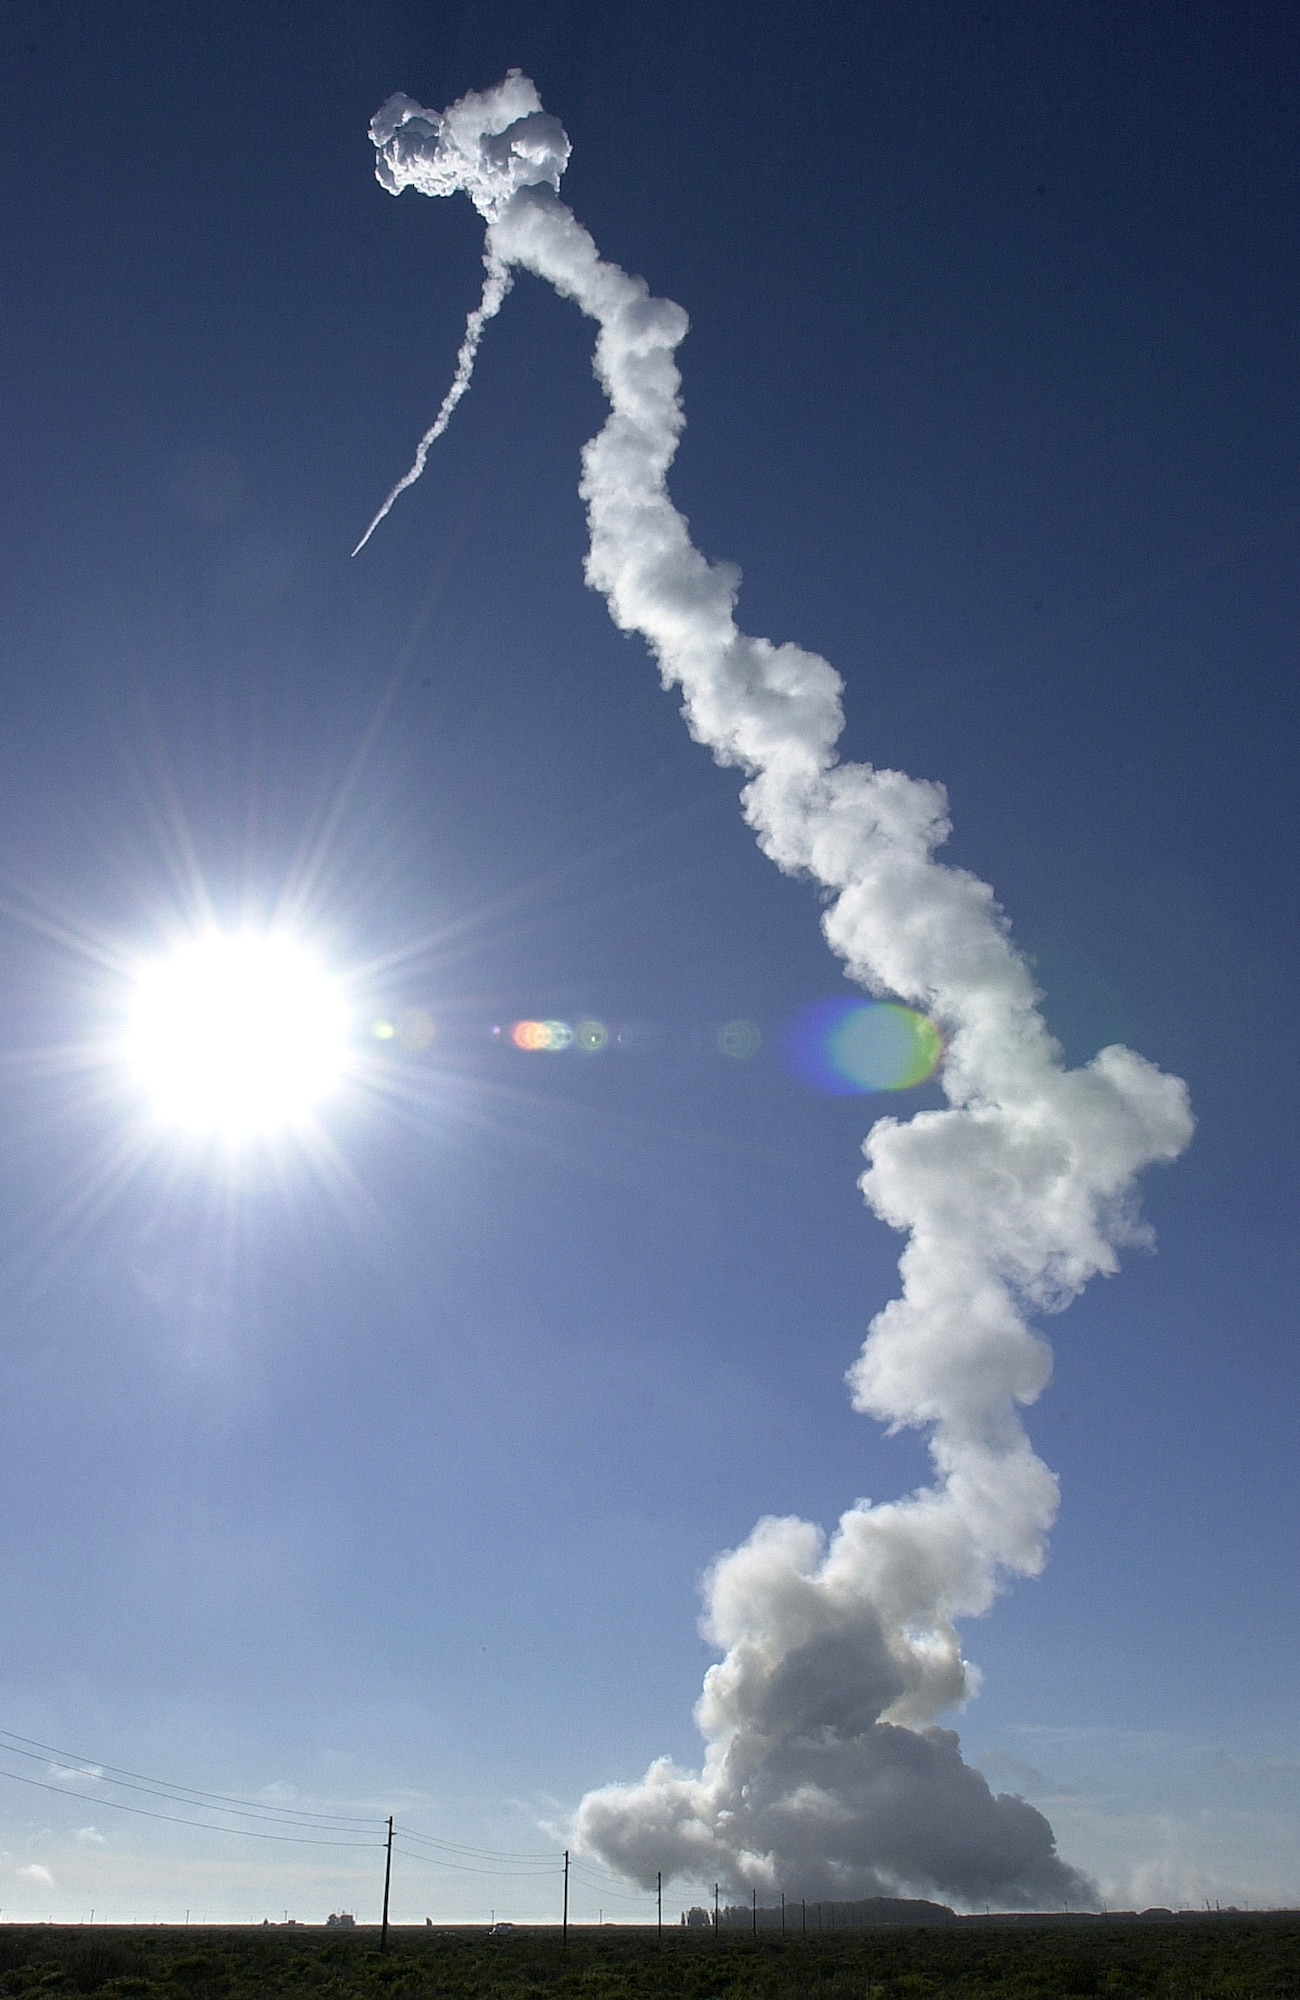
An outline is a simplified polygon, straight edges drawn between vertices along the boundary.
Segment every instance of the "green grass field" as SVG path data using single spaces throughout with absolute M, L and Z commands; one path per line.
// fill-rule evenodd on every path
M 660 1945 L 652 1929 L 574 1927 L 565 1947 L 557 1930 L 520 1928 L 507 1938 L 489 1940 L 483 1930 L 394 1929 L 381 1956 L 377 1930 L 341 1935 L 316 1929 L 0 1926 L 0 1995 L 96 1994 L 110 2000 L 254 2000 L 312 1996 L 317 2000 L 435 2000 L 662 2000 L 893 2000 L 893 1996 L 960 1996 L 960 2000 L 1021 2000 L 1021 1996 L 1167 1996 L 1173 2000 L 1276 2000 L 1300 1995 L 1300 1915 L 1284 1914 L 1170 1921 L 964 1923 L 932 1928 L 889 1927 L 830 1935 L 748 1936 L 667 1929 Z

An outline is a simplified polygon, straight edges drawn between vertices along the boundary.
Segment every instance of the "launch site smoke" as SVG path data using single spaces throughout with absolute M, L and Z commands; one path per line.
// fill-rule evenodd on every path
M 1092 1276 L 1116 1271 L 1120 1246 L 1149 1240 L 1136 1215 L 1135 1175 L 1182 1152 L 1194 1127 L 1184 1084 L 1119 1045 L 1070 1071 L 1037 1010 L 1038 991 L 988 885 L 934 857 L 951 831 L 941 785 L 837 758 L 843 683 L 827 661 L 799 646 L 745 635 L 734 622 L 740 572 L 697 551 L 665 485 L 684 421 L 675 352 L 689 325 L 682 309 L 608 261 L 557 194 L 570 143 L 526 76 L 517 72 L 439 113 L 395 95 L 371 121 L 379 180 L 390 192 L 467 193 L 486 223 L 487 287 L 468 327 L 452 391 L 398 493 L 418 475 L 429 443 L 467 384 L 480 333 L 505 292 L 492 273 L 534 272 L 597 324 L 594 365 L 611 413 L 584 451 L 581 486 L 591 537 L 585 573 L 619 627 L 645 637 L 695 739 L 745 775 L 742 807 L 763 851 L 785 872 L 809 877 L 826 895 L 823 931 L 852 981 L 921 1009 L 943 1026 L 945 1107 L 874 1122 L 861 1190 L 874 1213 L 905 1236 L 901 1294 L 876 1315 L 849 1378 L 855 1408 L 891 1427 L 926 1430 L 935 1481 L 899 1501 L 850 1507 L 830 1536 L 801 1518 L 767 1518 L 705 1578 L 703 1630 L 724 1656 L 708 1671 L 695 1713 L 706 1747 L 698 1773 L 658 1760 L 639 1781 L 589 1792 L 575 1816 L 575 1843 L 644 1887 L 661 1871 L 751 1894 L 857 1898 L 898 1891 L 1015 1907 L 1090 1901 L 1092 1886 L 1059 1856 L 1048 1819 L 1017 1796 L 995 1795 L 937 1719 L 976 1691 L 955 1625 L 987 1611 L 1009 1578 L 1040 1571 L 1059 1498 L 1056 1478 L 1033 1452 L 1019 1416 L 1049 1381 L 1051 1353 L 1028 1316 L 1065 1308 Z

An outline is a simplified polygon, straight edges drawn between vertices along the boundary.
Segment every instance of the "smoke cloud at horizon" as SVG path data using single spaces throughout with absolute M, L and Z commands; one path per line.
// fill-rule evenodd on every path
M 1052 1356 L 1027 1315 L 1063 1309 L 1092 1276 L 1116 1271 L 1120 1246 L 1148 1240 L 1136 1217 L 1135 1175 L 1182 1152 L 1193 1128 L 1184 1084 L 1118 1045 L 1069 1071 L 1037 1010 L 1038 993 L 990 888 L 933 856 L 950 831 L 942 786 L 838 759 L 842 680 L 819 655 L 741 633 L 734 619 L 740 572 L 702 557 L 665 487 L 684 420 L 674 354 L 689 324 L 683 310 L 600 256 L 591 237 L 557 195 L 569 142 L 528 79 L 517 73 L 438 114 L 394 96 L 371 121 L 380 181 L 390 192 L 467 193 L 487 224 L 487 271 L 531 270 L 598 324 L 594 366 L 611 409 L 582 456 L 591 543 L 585 571 L 619 627 L 646 638 L 696 740 L 746 775 L 742 805 L 762 849 L 783 871 L 811 878 L 828 896 L 822 929 L 854 982 L 931 1014 L 945 1033 L 944 1109 L 876 1120 L 865 1143 L 864 1196 L 874 1213 L 905 1236 L 901 1294 L 876 1315 L 849 1378 L 855 1408 L 889 1426 L 926 1428 L 935 1482 L 900 1501 L 851 1507 L 830 1537 L 802 1519 L 764 1519 L 706 1578 L 704 1631 L 724 1657 L 708 1671 L 695 1715 L 706 1744 L 700 1773 L 656 1762 L 639 1782 L 590 1792 L 577 1812 L 574 1843 L 646 1887 L 662 1874 L 724 1883 L 729 1891 L 846 1897 L 905 1892 L 1022 1906 L 1086 1902 L 1096 1891 L 1058 1855 L 1048 1819 L 1018 1797 L 994 1794 L 935 1719 L 976 1691 L 955 1621 L 985 1613 L 1008 1578 L 1040 1571 L 1058 1499 L 1056 1478 L 1033 1452 L 1018 1415 L 1048 1383 Z M 439 423 L 463 391 L 490 303 L 486 288 Z

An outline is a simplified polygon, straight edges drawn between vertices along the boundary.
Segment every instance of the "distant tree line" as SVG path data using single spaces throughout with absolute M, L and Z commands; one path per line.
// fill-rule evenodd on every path
M 716 1916 L 719 1930 L 782 1930 L 789 1932 L 859 1929 L 888 1924 L 917 1926 L 955 1923 L 955 1912 L 947 1906 L 921 1899 L 877 1897 L 846 1901 L 791 1899 L 783 1905 L 728 1904 L 720 1907 Z M 714 1913 L 703 1906 L 694 1906 L 682 1913 L 681 1925 L 694 1929 L 713 1929 Z

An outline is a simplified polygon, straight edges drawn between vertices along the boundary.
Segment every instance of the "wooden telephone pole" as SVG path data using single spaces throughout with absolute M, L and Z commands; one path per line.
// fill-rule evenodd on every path
M 564 1854 L 562 1931 L 562 1943 L 567 1946 L 568 1914 L 569 1888 L 569 1868 L 570 1858 L 569 1851 L 565 1849 Z
M 380 1952 L 386 1954 L 388 1935 L 392 1852 L 394 1827 L 393 1816 L 389 1815 L 387 1825 L 386 1860 L 382 1916 Z

